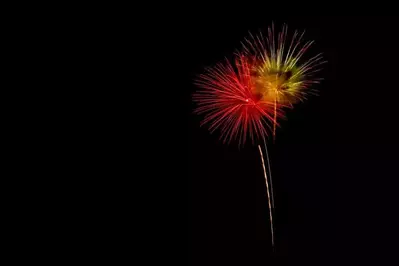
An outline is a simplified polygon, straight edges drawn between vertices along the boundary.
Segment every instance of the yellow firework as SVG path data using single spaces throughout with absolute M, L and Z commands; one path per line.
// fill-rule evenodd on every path
M 275 102 L 275 108 L 283 106 L 292 107 L 296 102 L 305 100 L 307 94 L 314 94 L 315 92 L 311 86 L 316 83 L 319 83 L 320 79 L 314 77 L 315 72 L 320 70 L 319 66 L 324 63 L 320 53 L 312 57 L 305 58 L 305 54 L 309 48 L 313 43 L 313 41 L 303 42 L 304 32 L 295 31 L 291 37 L 287 35 L 288 29 L 285 24 L 280 32 L 275 33 L 273 24 L 268 30 L 265 38 L 260 31 L 259 35 L 251 35 L 247 38 L 243 41 L 243 53 L 253 60 L 253 68 L 251 72 L 251 77 L 254 82 L 254 89 L 261 99 L 267 101 Z M 275 126 L 274 128 L 273 135 L 275 135 Z M 276 126 L 276 116 L 274 120 Z

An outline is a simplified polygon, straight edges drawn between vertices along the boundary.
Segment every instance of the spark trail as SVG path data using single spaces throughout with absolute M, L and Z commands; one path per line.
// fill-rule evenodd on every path
M 266 188 L 268 200 L 269 211 L 271 230 L 271 237 L 272 245 L 274 248 L 274 232 L 272 212 L 271 201 L 269 190 L 268 178 L 267 177 L 266 170 L 264 162 L 263 155 L 260 145 L 258 145 L 259 151 L 261 156 L 262 164 L 264 172 L 264 175 L 266 183 Z
M 271 170 L 270 162 L 268 152 L 267 146 L 266 142 L 264 142 L 265 146 L 266 160 L 267 160 L 268 170 L 269 175 L 268 175 L 270 180 L 270 184 L 271 200 L 271 204 L 274 211 L 274 198 L 272 177 Z

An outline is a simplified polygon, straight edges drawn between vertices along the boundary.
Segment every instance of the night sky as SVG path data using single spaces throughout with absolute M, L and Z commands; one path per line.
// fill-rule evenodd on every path
M 284 17 L 252 16 L 248 14 L 238 19 L 236 14 L 192 16 L 189 23 L 190 30 L 183 31 L 183 85 L 175 90 L 181 90 L 187 129 L 187 154 L 189 171 L 188 180 L 188 229 L 189 265 L 361 265 L 365 263 L 372 265 L 385 265 L 395 259 L 398 248 L 399 203 L 398 182 L 399 147 L 397 122 L 399 87 L 396 79 L 398 75 L 399 17 Z M 231 55 L 249 31 L 266 30 L 273 20 L 278 27 L 287 22 L 289 30 L 306 30 L 305 38 L 316 42 L 310 51 L 313 55 L 321 51 L 328 62 L 319 74 L 324 80 L 317 86 L 320 96 L 311 96 L 308 101 L 287 112 L 287 118 L 277 131 L 276 143 L 269 142 L 275 201 L 276 250 L 272 252 L 269 228 L 268 208 L 262 167 L 257 147 L 250 144 L 239 150 L 234 143 L 227 146 L 218 140 L 218 131 L 211 135 L 205 127 L 200 127 L 201 117 L 192 113 L 195 106 L 191 101 L 191 94 L 197 89 L 193 84 L 194 75 L 202 72 L 204 67 L 212 65 Z

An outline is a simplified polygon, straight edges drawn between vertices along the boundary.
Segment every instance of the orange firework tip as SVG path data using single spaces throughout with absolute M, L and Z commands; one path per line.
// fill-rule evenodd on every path
M 271 124 L 275 123 L 275 116 L 283 117 L 283 113 L 280 105 L 276 105 L 275 102 L 263 97 L 257 91 L 251 71 L 255 68 L 250 59 L 243 55 L 237 55 L 232 63 L 228 60 L 213 67 L 207 68 L 204 74 L 199 75 L 194 83 L 202 89 L 193 94 L 193 99 L 198 105 L 195 111 L 200 114 L 206 114 L 202 124 L 208 124 L 211 132 L 219 129 L 221 133 L 221 139 L 225 142 L 230 142 L 234 139 L 238 139 L 239 145 L 243 145 L 249 136 L 253 144 L 257 140 L 264 140 L 271 128 Z

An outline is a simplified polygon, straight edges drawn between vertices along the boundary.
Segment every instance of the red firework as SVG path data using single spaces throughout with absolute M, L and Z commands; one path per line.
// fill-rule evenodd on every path
M 275 112 L 275 101 L 266 100 L 256 89 L 255 81 L 251 75 L 254 67 L 248 58 L 242 55 L 238 55 L 232 65 L 227 59 L 225 63 L 220 63 L 213 67 L 206 69 L 205 73 L 200 75 L 195 84 L 202 89 L 194 94 L 193 100 L 199 104 L 195 112 L 206 115 L 201 125 L 208 124 L 211 132 L 220 129 L 222 142 L 229 142 L 234 139 L 239 139 L 239 145 L 244 144 L 248 136 L 251 138 L 253 144 L 255 140 L 263 139 L 264 140 L 271 128 L 270 123 L 274 122 L 274 114 L 282 116 L 279 105 Z

